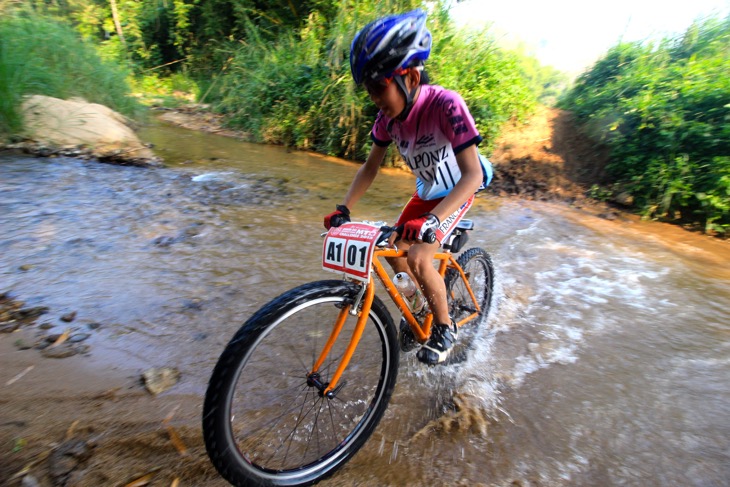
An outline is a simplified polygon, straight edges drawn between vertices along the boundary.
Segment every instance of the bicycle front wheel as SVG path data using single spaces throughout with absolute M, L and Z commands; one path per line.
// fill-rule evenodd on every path
M 379 298 L 375 297 L 366 327 L 348 366 L 332 394 L 321 394 L 321 384 L 328 384 L 349 342 L 358 317 L 348 314 L 344 326 L 322 366 L 313 380 L 313 365 L 320 355 L 343 308 L 350 307 L 360 287 L 346 281 L 319 281 L 295 288 L 267 304 L 246 322 L 226 347 L 213 372 L 205 398 L 203 417 L 203 432 L 208 454 L 219 473 L 234 485 L 310 485 L 330 475 L 356 453 L 372 433 L 383 415 L 395 384 L 399 357 L 395 328 L 387 309 Z

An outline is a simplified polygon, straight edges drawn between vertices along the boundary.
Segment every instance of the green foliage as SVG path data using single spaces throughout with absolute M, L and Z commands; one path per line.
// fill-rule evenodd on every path
M 358 29 L 379 16 L 420 7 L 419 2 L 409 1 L 378 2 L 372 0 L 363 2 L 343 2 L 332 18 L 314 11 L 295 33 L 281 34 L 276 42 L 270 42 L 252 22 L 241 36 L 245 39 L 236 51 L 227 55 L 229 62 L 208 91 L 206 100 L 214 103 L 218 110 L 228 115 L 233 125 L 249 132 L 254 139 L 360 160 L 364 159 L 370 144 L 369 133 L 377 110 L 363 90 L 356 89 L 349 71 L 349 49 L 351 41 Z M 435 40 L 427 70 L 436 83 L 457 91 L 464 97 L 486 141 L 487 151 L 505 121 L 526 116 L 535 104 L 535 95 L 522 73 L 519 57 L 498 49 L 485 33 L 455 32 L 445 9 L 436 8 L 430 13 L 429 26 Z
M 377 110 L 363 90 L 356 89 L 349 71 L 349 46 L 357 30 L 375 18 L 420 7 L 429 11 L 429 26 L 436 41 L 427 68 L 434 82 L 459 92 L 466 100 L 485 139 L 484 150 L 489 151 L 503 123 L 510 119 L 523 119 L 534 106 L 536 93 L 545 93 L 555 73 L 545 71 L 529 57 L 498 48 L 486 32 L 456 32 L 444 3 L 415 0 L 360 1 L 294 0 L 267 2 L 256 0 L 32 0 L 12 5 L 17 16 L 40 16 L 48 23 L 52 17 L 60 24 L 71 25 L 84 40 L 94 43 L 102 59 L 124 66 L 134 74 L 133 88 L 155 103 L 174 104 L 191 92 L 227 115 L 234 127 L 248 131 L 253 139 L 360 160 L 364 159 L 370 146 L 369 133 Z M 54 53 L 38 53 L 39 65 Z
M 230 46 L 241 40 L 245 41 L 252 25 L 256 25 L 257 35 L 268 42 L 277 39 L 280 33 L 286 33 L 305 24 L 310 13 L 316 11 L 325 16 L 334 15 L 337 10 L 337 2 L 325 0 L 280 0 L 272 1 L 250 0 L 29 0 L 13 5 L 12 9 L 30 11 L 70 22 L 85 38 L 98 44 L 104 57 L 127 65 L 138 75 L 150 69 L 165 67 L 165 74 L 179 70 L 183 66 L 196 68 L 202 79 L 208 72 L 220 68 L 225 64 Z
M 558 100 L 568 89 L 570 82 L 568 75 L 551 66 L 543 66 L 536 58 L 526 54 L 521 46 L 512 51 L 512 55 L 516 56 L 520 69 L 521 77 L 527 81 L 530 91 L 536 95 L 539 103 L 546 106 L 555 106 Z
M 703 229 L 724 232 L 730 229 L 730 79 L 728 72 L 730 61 L 730 18 L 724 20 L 710 19 L 693 24 L 684 35 L 676 39 L 667 39 L 657 45 L 634 43 L 616 45 L 581 78 L 560 105 L 574 112 L 586 131 L 611 149 L 611 160 L 606 169 L 610 180 L 603 183 L 618 185 L 633 196 L 644 216 L 700 225 Z
M 599 186 L 601 185 L 594 184 L 587 192 L 587 196 L 593 199 L 601 201 L 609 201 L 612 195 L 610 190 L 606 188 Z
M 180 72 L 176 72 L 164 77 L 152 72 L 152 73 L 134 77 L 130 79 L 131 88 L 135 96 L 139 98 L 142 103 L 146 105 L 161 106 L 173 108 L 196 101 L 201 95 L 198 84 L 185 73 Z
M 62 98 L 81 97 L 91 102 L 103 104 L 129 116 L 135 116 L 140 110 L 139 104 L 127 95 L 129 90 L 125 80 L 126 74 L 118 68 L 103 62 L 92 47 L 81 40 L 72 29 L 53 20 L 32 13 L 7 15 L 0 19 L 0 134 L 4 137 L 19 132 L 22 124 L 19 109 L 24 95 L 38 94 Z

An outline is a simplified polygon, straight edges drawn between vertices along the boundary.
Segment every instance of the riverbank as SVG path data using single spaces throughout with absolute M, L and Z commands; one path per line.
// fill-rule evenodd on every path
M 570 113 L 541 105 L 527 123 L 506 127 L 495 144 L 496 149 L 490 158 L 494 168 L 494 178 L 486 192 L 503 197 L 514 197 L 528 200 L 561 203 L 591 214 L 610 219 L 631 217 L 627 210 L 586 196 L 591 183 L 600 176 L 606 163 L 607 152 L 576 131 Z M 172 109 L 158 108 L 153 110 L 160 121 L 188 129 L 220 135 L 246 141 L 250 140 L 249 134 L 225 128 L 223 116 L 210 112 L 208 105 L 191 104 Z M 410 172 L 406 167 L 402 166 L 404 172 Z
M 590 142 L 573 135 L 569 113 L 541 106 L 527 124 L 508 127 L 496 143 L 496 150 L 490 159 L 494 164 L 495 176 L 487 191 L 503 196 L 517 196 L 527 199 L 541 201 L 561 201 L 572 202 L 585 200 L 585 177 L 580 178 L 580 174 L 595 173 L 593 166 L 599 166 L 605 163 L 598 151 L 590 152 Z M 224 118 L 209 111 L 207 106 L 193 104 L 173 109 L 156 108 L 157 119 L 188 129 L 247 140 L 251 139 L 247 133 L 224 128 Z M 404 165 L 403 171 L 408 171 Z

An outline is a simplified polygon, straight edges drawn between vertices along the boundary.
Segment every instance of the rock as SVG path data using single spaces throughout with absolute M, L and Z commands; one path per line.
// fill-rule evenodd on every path
M 175 385 L 180 380 L 180 373 L 176 368 L 168 367 L 162 367 L 160 368 L 153 368 L 144 372 L 142 376 L 144 384 L 148 391 L 155 395 L 162 393 Z
M 0 333 L 7 333 L 12 332 L 19 328 L 20 326 L 30 324 L 41 315 L 47 313 L 49 309 L 43 306 L 24 308 L 25 303 L 14 299 L 6 292 L 0 295 Z
M 19 339 L 14 342 L 14 344 L 18 350 L 27 350 L 33 348 L 32 344 L 28 343 L 21 339 Z
M 49 334 L 41 338 L 41 339 L 36 348 L 41 349 L 48 347 L 60 339 L 63 333 L 52 333 L 54 334 Z
M 616 194 L 612 197 L 612 201 L 620 205 L 624 206 L 629 207 L 633 206 L 634 202 L 634 196 L 627 192 L 621 192 Z
M 160 247 L 168 247 L 175 243 L 178 240 L 174 237 L 168 236 L 159 236 L 152 240 L 153 245 Z
M 57 153 L 59 149 L 64 149 L 65 153 L 79 151 L 79 147 L 89 147 L 93 156 L 102 160 L 139 165 L 158 165 L 159 161 L 151 150 L 140 141 L 132 129 L 130 120 L 105 106 L 78 99 L 65 100 L 39 95 L 25 97 L 22 107 L 25 130 L 24 136 L 27 140 L 26 145 L 34 145 L 34 152 L 42 154 L 44 146 L 50 154 Z
M 0 324 L 0 333 L 10 333 L 14 331 L 19 328 L 20 324 L 20 323 L 14 320 L 12 321 L 5 321 L 1 323 Z
M 91 335 L 88 333 L 76 333 L 74 334 L 73 334 L 69 337 L 68 342 L 73 343 L 78 343 L 87 340 Z
M 21 482 L 21 487 L 40 487 L 40 483 L 34 477 L 30 475 L 25 475 L 27 476 L 24 476 Z
M 193 237 L 198 235 L 202 232 L 204 223 L 200 222 L 196 222 L 188 226 L 180 232 L 180 237 L 186 238 L 189 237 Z
M 200 298 L 194 298 L 190 299 L 185 299 L 183 302 L 183 308 L 187 310 L 192 310 L 199 311 L 203 309 L 203 300 Z
M 49 347 L 42 349 L 40 353 L 43 357 L 61 359 L 88 352 L 90 347 L 86 345 L 77 344 L 68 342 L 55 347 Z
M 48 313 L 49 308 L 44 306 L 36 306 L 38 307 L 26 308 L 22 308 L 19 312 L 20 317 L 23 319 L 31 320 L 36 318 L 44 314 Z
M 78 439 L 71 439 L 61 444 L 51 452 L 49 459 L 49 473 L 55 485 L 66 485 L 69 476 L 84 462 L 90 457 L 90 448 L 86 441 Z
M 76 317 L 77 313 L 78 312 L 75 311 L 67 313 L 60 317 L 60 320 L 64 322 L 72 322 Z
M 606 213 L 601 213 L 597 215 L 600 218 L 607 219 L 605 220 L 613 221 L 617 219 L 618 218 L 618 214 L 614 212 L 608 212 Z

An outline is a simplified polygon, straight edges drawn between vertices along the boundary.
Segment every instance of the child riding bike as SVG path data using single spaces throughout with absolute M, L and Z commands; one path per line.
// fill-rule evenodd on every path
M 488 185 L 492 175 L 490 162 L 478 154 L 477 146 L 482 140 L 464 100 L 455 92 L 429 84 L 423 66 L 430 53 L 432 38 L 426 26 L 426 14 L 419 9 L 407 13 L 384 17 L 368 24 L 356 35 L 351 45 L 350 62 L 352 75 L 357 85 L 364 85 L 371 99 L 379 109 L 371 134 L 373 143 L 368 158 L 357 172 L 344 198 L 335 211 L 324 217 L 324 225 L 327 229 L 350 221 L 350 211 L 374 181 L 389 144 L 394 142 L 403 158 L 417 178 L 415 192 L 405 206 L 395 225 L 403 227 L 399 248 L 408 250 L 408 257 L 389 260 L 395 272 L 407 272 L 420 286 L 434 315 L 434 324 L 431 336 L 417 353 L 417 359 L 429 365 L 436 365 L 446 360 L 457 338 L 458 328 L 449 315 L 444 280 L 433 266 L 433 258 L 439 247 L 472 205 L 475 193 Z M 430 243 L 422 241 L 428 229 L 435 231 L 437 241 Z M 402 321 L 400 333 L 413 335 L 410 327 Z M 394 235 L 389 243 L 393 244 L 398 236 Z

